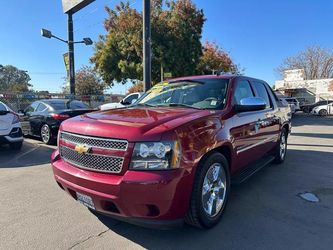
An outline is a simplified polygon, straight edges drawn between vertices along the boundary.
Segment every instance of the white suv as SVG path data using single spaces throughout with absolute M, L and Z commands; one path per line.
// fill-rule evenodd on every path
M 12 111 L 9 107 L 2 102 L 0 100 L 0 145 L 5 144 L 9 144 L 12 149 L 18 150 L 22 147 L 23 139 L 22 131 L 19 116 Z

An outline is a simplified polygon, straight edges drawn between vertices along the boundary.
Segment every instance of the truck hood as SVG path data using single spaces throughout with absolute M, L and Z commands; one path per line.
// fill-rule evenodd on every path
M 186 108 L 170 108 L 160 107 L 156 108 L 134 107 L 129 108 L 95 112 L 86 114 L 69 119 L 62 123 L 61 130 L 73 133 L 100 137 L 120 139 L 125 139 L 131 142 L 140 141 L 159 141 L 164 133 L 195 119 L 209 115 L 214 114 L 216 111 L 206 110 L 198 110 Z

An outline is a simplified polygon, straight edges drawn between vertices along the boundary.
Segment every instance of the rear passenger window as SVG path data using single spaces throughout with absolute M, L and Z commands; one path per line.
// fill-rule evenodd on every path
M 240 104 L 240 102 L 243 98 L 252 97 L 254 96 L 250 85 L 248 81 L 244 80 L 240 80 L 242 81 L 237 82 L 236 88 L 234 94 L 234 98 L 235 104 Z
M 260 97 L 264 99 L 266 103 L 266 108 L 270 108 L 272 107 L 270 98 L 268 94 L 267 90 L 263 83 L 257 82 L 253 82 L 253 85 L 256 91 L 258 97 Z
M 26 112 L 31 113 L 31 112 L 35 112 L 36 108 L 37 109 L 39 102 L 35 102 L 33 103 L 29 106 L 28 107 L 26 110 Z
M 47 109 L 47 106 L 42 103 L 40 103 L 36 111 L 39 112 L 41 112 Z

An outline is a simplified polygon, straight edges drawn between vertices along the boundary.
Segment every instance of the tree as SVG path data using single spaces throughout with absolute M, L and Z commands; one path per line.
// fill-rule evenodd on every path
M 158 0 L 152 0 L 152 10 L 151 14 L 152 26 L 152 78 L 154 83 L 158 82 L 161 78 L 161 67 L 166 71 L 171 72 L 174 77 L 185 75 L 189 75 L 197 73 L 197 65 L 202 54 L 201 42 L 202 28 L 205 20 L 204 15 L 202 10 L 198 10 L 191 0 L 174 0 L 170 1 Z M 127 0 L 126 2 L 121 1 L 113 10 L 107 7 L 106 8 L 108 15 L 104 24 L 107 34 L 101 37 L 95 46 L 95 52 L 91 59 L 91 61 L 106 83 L 112 86 L 115 80 L 124 84 L 129 79 L 142 80 L 143 65 L 142 38 L 142 13 L 132 8 Z
M 75 87 L 76 95 L 102 95 L 105 88 L 106 87 L 101 78 L 93 68 L 86 66 L 84 66 L 76 72 L 75 79 Z M 68 79 L 66 79 L 66 82 L 64 87 L 63 88 L 63 92 L 65 93 L 69 93 Z
M 237 74 L 240 73 L 239 67 L 233 63 L 233 62 L 229 54 L 221 49 L 216 43 L 206 42 L 203 48 L 203 54 L 200 59 L 198 66 L 198 69 L 201 74 L 213 74 L 220 71 L 225 72 L 229 72 Z
M 32 86 L 29 82 L 31 79 L 27 72 L 19 69 L 14 66 L 10 65 L 0 65 L 0 91 L 3 92 L 25 92 L 29 91 L 29 87 L 33 87 Z
M 312 46 L 301 52 L 295 56 L 292 56 L 285 59 L 281 65 L 277 70 L 283 77 L 284 70 L 299 69 L 303 69 L 305 74 L 305 80 L 332 78 L 333 76 L 333 50 L 323 48 L 319 46 Z
M 139 92 L 143 92 L 144 91 L 143 88 L 144 90 L 143 86 L 143 82 L 141 81 L 138 82 L 129 88 L 127 92 L 127 95 L 133 93 Z

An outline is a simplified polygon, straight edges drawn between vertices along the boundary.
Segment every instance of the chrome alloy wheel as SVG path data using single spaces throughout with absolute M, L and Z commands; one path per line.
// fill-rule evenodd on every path
M 224 169 L 220 163 L 214 163 L 208 170 L 205 176 L 202 189 L 202 202 L 204 210 L 209 217 L 215 217 L 219 213 L 222 208 L 225 201 L 227 188 L 226 178 L 226 174 Z
M 284 159 L 286 153 L 287 147 L 286 136 L 284 133 L 281 135 L 280 144 L 280 158 L 283 159 Z
M 47 143 L 49 141 L 50 137 L 50 131 L 48 126 L 46 125 L 44 125 L 41 130 L 41 135 L 43 142 Z

